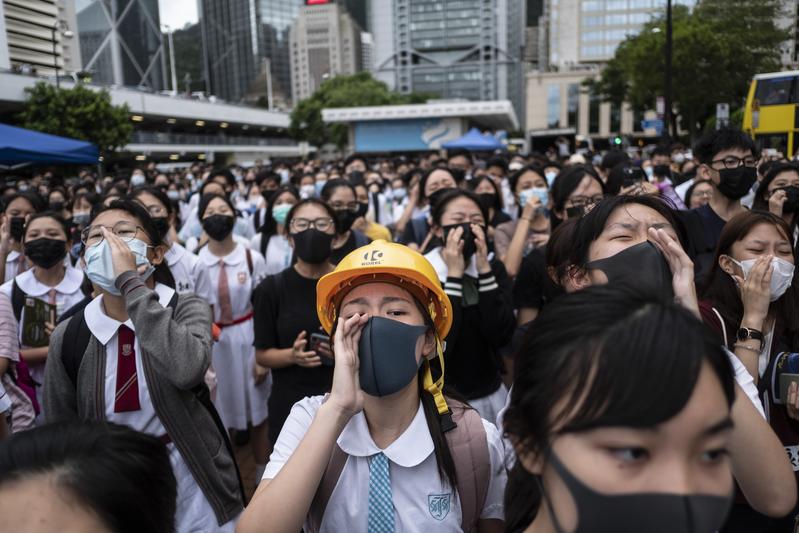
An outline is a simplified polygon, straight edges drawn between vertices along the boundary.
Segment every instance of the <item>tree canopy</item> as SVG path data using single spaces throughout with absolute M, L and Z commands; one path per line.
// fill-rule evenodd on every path
M 27 97 L 23 110 L 18 117 L 22 127 L 38 131 L 92 142 L 98 145 L 101 153 L 112 152 L 128 143 L 133 129 L 129 119 L 130 110 L 127 105 L 119 106 L 112 105 L 110 95 L 106 90 L 96 91 L 78 84 L 72 88 L 58 88 L 46 82 L 39 82 L 34 86 L 26 89 Z
M 715 113 L 715 105 L 720 102 L 729 103 L 733 111 L 743 106 L 751 79 L 757 73 L 775 71 L 780 69 L 780 45 L 789 38 L 789 32 L 778 27 L 776 22 L 783 9 L 781 0 L 700 0 L 692 11 L 680 4 L 673 7 L 673 107 L 675 118 L 693 137 Z M 654 108 L 656 97 L 664 94 L 666 19 L 664 13 L 644 25 L 640 33 L 623 41 L 597 81 L 589 84 L 607 101 L 618 104 L 626 100 L 636 112 Z
M 390 105 L 423 103 L 430 95 L 418 94 L 403 95 L 390 91 L 384 83 L 376 80 L 367 71 L 353 75 L 334 77 L 323 82 L 317 91 L 310 97 L 299 102 L 291 113 L 290 135 L 296 139 L 303 140 L 319 147 L 327 143 L 332 143 L 341 148 L 347 144 L 347 127 L 342 124 L 325 124 L 322 120 L 321 109 L 328 108 Z

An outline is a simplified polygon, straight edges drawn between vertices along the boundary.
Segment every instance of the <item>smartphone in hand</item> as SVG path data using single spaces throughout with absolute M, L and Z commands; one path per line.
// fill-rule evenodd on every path
M 310 350 L 314 351 L 320 358 L 322 366 L 334 367 L 334 359 L 331 353 L 330 357 L 326 354 L 331 352 L 330 343 L 330 336 L 318 333 L 312 333 L 309 340 Z

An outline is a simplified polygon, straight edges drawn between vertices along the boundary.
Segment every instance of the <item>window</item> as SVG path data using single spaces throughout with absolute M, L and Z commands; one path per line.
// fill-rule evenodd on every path
M 787 76 L 762 80 L 758 80 L 755 92 L 755 98 L 759 101 L 760 105 L 775 105 L 786 104 L 790 102 L 791 88 L 795 78 Z
M 547 98 L 547 128 L 555 128 L 559 127 L 560 117 L 560 87 L 557 85 L 551 85 L 548 87 Z
M 603 9 L 603 4 L 604 2 L 596 0 L 584 0 L 582 4 L 582 11 L 586 12 L 587 11 L 598 11 Z
M 580 88 L 579 84 L 569 84 L 567 91 L 568 126 L 571 127 L 578 128 L 579 124 L 579 100 Z
M 599 133 L 600 125 L 600 108 L 601 98 L 593 89 L 589 94 L 589 133 Z

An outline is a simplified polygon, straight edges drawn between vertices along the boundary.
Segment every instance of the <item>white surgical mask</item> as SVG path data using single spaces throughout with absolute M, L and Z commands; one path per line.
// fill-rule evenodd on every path
M 558 175 L 558 171 L 550 171 L 545 173 L 545 177 L 549 186 L 551 187 Z
M 133 174 L 130 179 L 130 183 L 132 187 L 138 187 L 142 186 L 146 183 L 146 179 L 144 175 L 138 174 Z
M 106 238 L 98 244 L 86 248 L 84 255 L 84 260 L 86 264 L 86 274 L 93 283 L 113 295 L 121 295 L 115 284 L 116 277 L 113 265 L 111 249 Z M 147 258 L 147 250 L 149 246 L 143 241 L 135 238 L 126 243 L 135 256 L 137 268 L 142 265 L 148 265 L 146 271 L 141 275 L 142 279 L 147 279 L 155 270 Z
M 770 301 L 775 301 L 781 297 L 787 290 L 790 286 L 793 280 L 795 265 L 786 260 L 776 257 L 772 259 L 772 265 L 773 269 L 770 286 Z M 757 259 L 739 261 L 729 258 L 735 263 L 741 267 L 745 280 L 748 278 L 749 274 L 757 261 Z
M 309 185 L 304 185 L 300 187 L 300 198 L 305 199 L 310 198 L 316 196 L 316 187 L 312 184 L 307 184 Z

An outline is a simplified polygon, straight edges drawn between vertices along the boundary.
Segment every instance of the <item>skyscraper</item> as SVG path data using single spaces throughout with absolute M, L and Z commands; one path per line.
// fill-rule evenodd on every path
M 83 69 L 90 72 L 93 80 L 99 83 L 126 86 L 143 86 L 155 90 L 166 89 L 166 57 L 160 25 L 158 0 L 75 0 L 81 56 L 83 60 Z
M 206 72 L 209 83 L 208 90 L 213 94 L 229 101 L 254 100 L 264 94 L 258 94 L 266 84 L 266 66 L 269 65 L 271 86 L 276 104 L 281 107 L 287 106 L 291 99 L 291 79 L 289 57 L 289 30 L 304 0 L 199 0 L 199 15 L 203 33 Z
M 361 30 L 350 15 L 339 4 L 330 3 L 318 5 L 308 5 L 302 8 L 290 31 L 292 92 L 295 104 L 300 100 L 309 97 L 330 76 L 353 74 L 362 70 Z
M 372 0 L 370 7 L 370 30 L 374 37 L 375 76 L 402 93 L 427 92 L 445 98 L 462 98 L 470 100 L 485 100 L 508 99 L 513 103 L 517 116 L 524 117 L 522 56 L 524 44 L 526 19 L 524 2 L 517 0 L 442 0 L 435 2 L 424 0 Z

